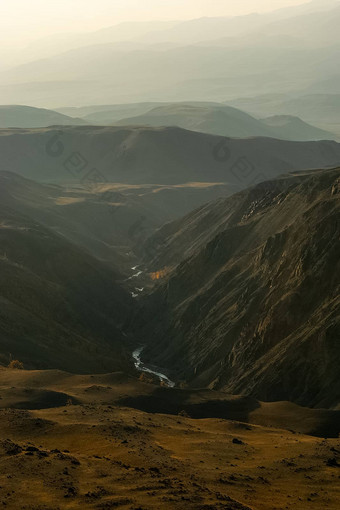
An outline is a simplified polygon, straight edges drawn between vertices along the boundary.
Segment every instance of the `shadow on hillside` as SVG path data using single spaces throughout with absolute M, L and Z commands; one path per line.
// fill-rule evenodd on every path
M 245 422 L 249 422 L 249 413 L 260 407 L 260 403 L 255 398 L 244 396 L 236 396 L 223 395 L 214 396 L 214 393 L 207 390 L 186 390 L 161 388 L 156 388 L 152 395 L 145 395 L 126 397 L 116 402 L 120 406 L 131 407 L 149 413 L 157 413 L 178 415 L 183 412 L 192 418 L 219 418 Z

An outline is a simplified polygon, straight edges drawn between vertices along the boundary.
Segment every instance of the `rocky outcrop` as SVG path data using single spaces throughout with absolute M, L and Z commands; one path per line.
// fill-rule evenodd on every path
M 145 301 L 147 324 L 144 328 L 145 338 L 151 338 L 146 354 L 158 364 L 174 370 L 179 378 L 187 380 L 191 386 L 207 386 L 235 393 L 247 393 L 263 400 L 291 400 L 304 405 L 330 407 L 336 406 L 340 399 L 340 386 L 338 371 L 340 358 L 339 225 L 339 194 L 334 192 L 339 181 L 340 169 L 335 169 L 288 176 L 208 205 L 199 211 L 177 223 L 174 230 L 153 254 L 152 265 L 162 259 L 162 250 L 166 248 L 166 255 L 173 263 L 173 268 L 166 280 Z M 178 239 L 182 239 L 182 252 L 189 256 L 177 266 Z

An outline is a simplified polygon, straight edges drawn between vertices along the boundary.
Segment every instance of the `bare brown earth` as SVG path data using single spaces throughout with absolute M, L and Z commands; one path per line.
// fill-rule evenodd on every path
M 316 424 L 319 419 L 318 412 L 294 406 L 294 412 L 288 403 L 265 404 L 243 397 L 224 396 L 225 403 L 239 403 L 229 408 L 235 419 L 208 418 L 194 419 L 184 415 L 151 413 L 123 405 L 124 399 L 135 397 L 150 397 L 161 389 L 170 394 L 173 390 L 144 383 L 120 373 L 94 376 L 76 376 L 58 371 L 24 371 L 0 369 L 0 502 L 5 508 L 42 510 L 78 508 L 162 509 L 227 509 L 231 510 L 338 509 L 340 497 L 340 442 L 338 438 L 323 439 L 283 429 L 295 415 L 296 426 L 305 425 L 308 414 Z M 203 415 L 204 403 L 210 402 L 206 393 L 201 395 L 176 389 L 185 393 L 187 402 L 200 402 Z M 235 409 L 249 414 L 248 421 L 267 420 L 268 427 L 236 420 Z M 220 400 L 223 395 L 210 392 L 210 400 Z

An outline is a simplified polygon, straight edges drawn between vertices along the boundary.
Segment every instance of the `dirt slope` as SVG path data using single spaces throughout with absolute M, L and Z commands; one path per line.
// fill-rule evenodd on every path
M 75 376 L 59 372 L 28 372 L 0 370 L 1 388 L 16 385 L 17 390 L 26 388 L 26 401 L 31 398 L 30 393 L 34 387 L 54 388 L 55 394 L 67 390 L 72 396 L 72 405 L 34 410 L 0 409 L 0 500 L 6 508 L 21 509 L 121 508 L 125 510 L 177 509 L 214 510 L 277 510 L 283 508 L 303 510 L 311 507 L 337 509 L 339 499 L 338 468 L 340 457 L 339 439 L 321 439 L 276 428 L 219 419 L 191 419 L 186 417 L 147 413 L 105 401 L 109 393 L 119 395 L 153 392 L 155 387 L 125 378 L 122 374 L 109 374 L 101 376 Z M 286 406 L 281 404 L 281 410 L 275 409 L 276 417 L 284 418 Z M 83 395 L 83 402 L 77 403 L 74 394 Z

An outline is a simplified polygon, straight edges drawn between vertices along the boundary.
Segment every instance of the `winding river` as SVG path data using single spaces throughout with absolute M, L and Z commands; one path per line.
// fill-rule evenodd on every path
M 134 364 L 137 370 L 143 372 L 147 373 L 152 374 L 158 377 L 160 381 L 164 383 L 169 387 L 174 387 L 175 383 L 169 379 L 166 375 L 159 372 L 151 368 L 142 362 L 141 357 L 141 355 L 144 349 L 144 347 L 139 347 L 133 352 L 132 357 L 133 355 Z

